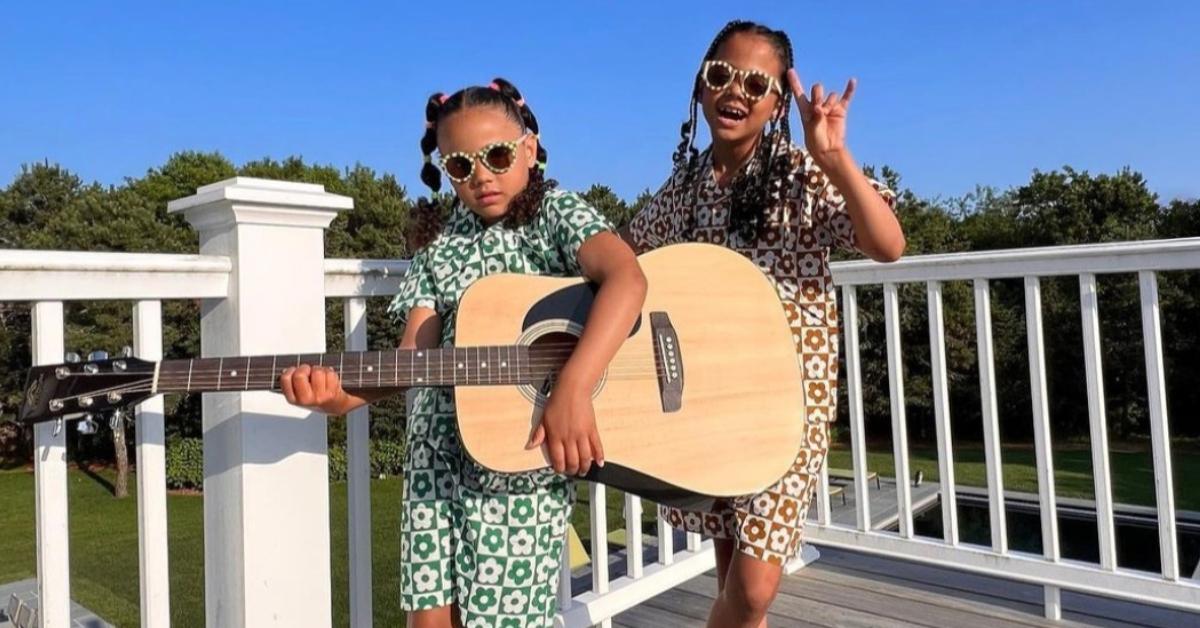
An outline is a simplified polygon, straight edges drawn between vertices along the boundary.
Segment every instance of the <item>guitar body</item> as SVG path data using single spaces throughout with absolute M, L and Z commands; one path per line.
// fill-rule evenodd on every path
M 749 260 L 726 248 L 705 244 L 679 244 L 652 251 L 639 257 L 649 288 L 642 314 L 596 388 L 593 404 L 607 464 L 603 469 L 594 466 L 589 478 L 665 503 L 683 503 L 696 496 L 723 497 L 758 493 L 786 474 L 801 448 L 804 426 L 802 376 L 790 329 L 777 293 L 769 279 Z M 554 343 L 582 331 L 596 288 L 583 280 L 507 274 L 484 276 L 466 291 L 458 307 L 456 346 Z M 540 415 L 541 397 L 533 387 L 457 385 L 455 389 L 460 435 L 467 454 L 482 466 L 501 472 L 532 471 L 550 466 L 544 448 L 526 450 L 524 446 Z

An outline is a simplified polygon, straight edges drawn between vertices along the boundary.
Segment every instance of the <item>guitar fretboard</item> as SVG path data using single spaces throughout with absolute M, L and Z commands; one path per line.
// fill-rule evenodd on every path
M 550 365 L 532 363 L 538 359 L 526 346 L 515 345 L 403 350 L 165 360 L 160 365 L 157 391 L 178 393 L 263 390 L 278 390 L 280 373 L 287 368 L 305 364 L 331 368 L 338 373 L 344 388 L 353 389 L 470 385 L 513 385 L 529 381 L 534 372 L 547 369 Z

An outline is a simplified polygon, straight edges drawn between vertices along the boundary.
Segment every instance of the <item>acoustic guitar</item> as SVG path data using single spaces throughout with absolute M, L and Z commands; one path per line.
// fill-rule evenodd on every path
M 642 314 L 595 387 L 593 405 L 607 460 L 604 468 L 593 467 L 587 478 L 663 503 L 682 505 L 709 499 L 756 493 L 785 475 L 801 448 L 804 423 L 802 377 L 788 321 L 771 280 L 746 257 L 717 245 L 689 243 L 665 247 L 638 256 L 649 286 Z M 303 363 L 335 368 L 348 391 L 378 388 L 453 387 L 460 435 L 466 453 L 481 466 L 500 472 L 526 472 L 550 466 L 544 449 L 524 449 L 558 370 L 570 355 L 593 302 L 596 286 L 582 279 L 496 273 L 479 279 L 464 292 L 456 316 L 456 346 L 433 349 L 171 359 L 153 362 L 127 357 L 33 367 L 29 372 L 19 420 L 29 423 L 72 418 L 137 403 L 154 395 L 278 390 L 282 370 Z

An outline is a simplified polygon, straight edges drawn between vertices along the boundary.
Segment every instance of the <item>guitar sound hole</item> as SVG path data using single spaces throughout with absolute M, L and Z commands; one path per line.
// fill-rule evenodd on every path
M 530 375 L 526 385 L 520 387 L 522 394 L 537 406 L 541 406 L 552 391 L 559 372 L 573 352 L 578 342 L 578 336 L 570 331 L 547 330 L 528 341 L 529 371 Z M 592 395 L 598 394 L 604 379 L 603 374 Z
M 531 343 L 529 350 L 531 366 L 531 384 L 537 388 L 539 398 L 547 396 L 552 389 L 559 371 L 574 350 L 579 338 L 569 332 L 555 331 L 540 336 Z

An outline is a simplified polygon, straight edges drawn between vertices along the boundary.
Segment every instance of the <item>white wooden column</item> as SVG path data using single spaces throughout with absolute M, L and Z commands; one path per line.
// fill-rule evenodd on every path
M 326 416 L 289 405 L 280 394 L 264 392 L 206 394 L 203 401 L 205 489 L 205 586 L 206 622 L 209 627 L 328 626 L 332 622 Z M 339 211 L 351 209 L 352 199 L 325 192 L 323 186 L 238 177 L 199 188 L 196 195 L 169 203 L 169 211 L 182 213 L 200 234 L 200 253 L 229 256 L 233 264 L 227 299 L 206 299 L 202 304 L 202 354 L 206 357 L 269 354 L 318 353 L 325 351 L 324 231 Z

